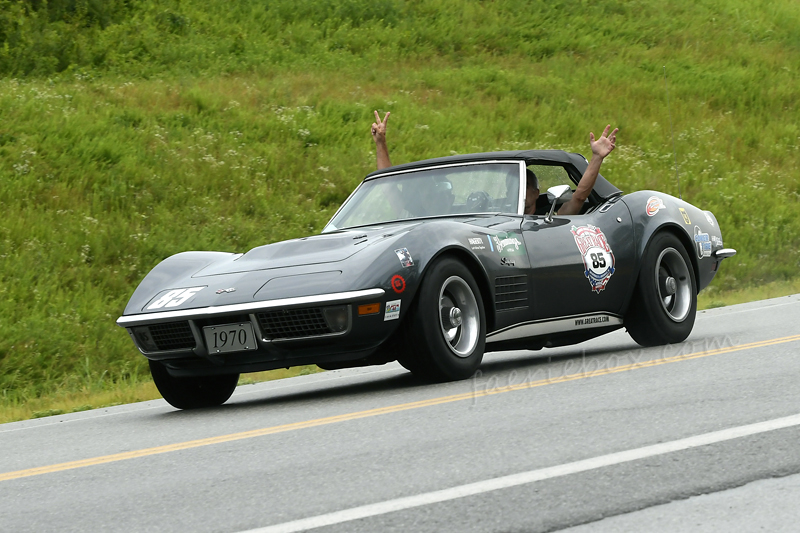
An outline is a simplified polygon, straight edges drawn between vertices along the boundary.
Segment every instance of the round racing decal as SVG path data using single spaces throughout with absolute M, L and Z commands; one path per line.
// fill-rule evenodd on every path
M 582 256 L 585 267 L 584 274 L 589 281 L 593 291 L 597 293 L 605 289 L 608 282 L 615 271 L 615 259 L 612 251 L 602 230 L 591 225 L 577 227 L 573 226 L 571 230 L 576 244 Z
M 660 209 L 665 209 L 666 207 L 662 200 L 656 196 L 652 196 L 647 200 L 646 209 L 646 214 L 651 217 L 655 215 Z
M 406 286 L 405 281 L 403 277 L 399 275 L 394 275 L 391 279 L 391 285 L 393 290 L 398 294 L 404 292 Z

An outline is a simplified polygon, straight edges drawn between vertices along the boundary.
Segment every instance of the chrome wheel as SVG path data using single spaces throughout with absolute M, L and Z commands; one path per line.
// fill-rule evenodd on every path
M 485 346 L 486 322 L 481 291 L 470 270 L 458 258 L 446 256 L 434 260 L 428 267 L 411 308 L 402 325 L 403 329 L 398 336 L 402 345 L 398 355 L 398 361 L 417 376 L 425 380 L 440 382 L 465 379 L 473 375 L 481 363 Z
M 691 276 L 687 265 L 682 255 L 674 248 L 663 249 L 658 257 L 655 264 L 656 285 L 661 305 L 669 318 L 675 322 L 680 322 L 686 319 L 692 307 L 693 291 Z
M 451 351 L 457 356 L 463 358 L 469 357 L 473 352 L 478 344 L 480 332 L 480 312 L 476 298 L 472 290 L 465 280 L 457 276 L 450 276 L 442 285 L 439 295 L 439 318 L 441 331 Z
M 643 254 L 641 270 L 628 308 L 624 318 L 625 326 L 633 339 L 642 346 L 653 346 L 681 342 L 687 338 L 691 332 L 695 321 L 697 302 L 696 278 L 691 259 L 679 237 L 667 231 L 661 231 L 652 237 Z

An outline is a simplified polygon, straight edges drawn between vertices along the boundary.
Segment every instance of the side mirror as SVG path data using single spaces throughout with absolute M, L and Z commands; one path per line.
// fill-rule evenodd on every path
M 553 216 L 558 200 L 567 194 L 571 189 L 569 185 L 558 185 L 552 187 L 547 190 L 548 199 L 551 203 L 551 208 L 548 214 L 545 219 L 545 222 L 550 223 L 552 222 Z

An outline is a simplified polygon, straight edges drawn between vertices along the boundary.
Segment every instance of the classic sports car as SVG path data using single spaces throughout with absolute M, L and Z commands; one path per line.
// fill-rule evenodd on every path
M 367 175 L 319 235 L 260 246 L 246 253 L 190 252 L 176 254 L 157 265 L 138 286 L 117 324 L 126 328 L 141 353 L 148 358 L 154 381 L 167 402 L 181 409 L 223 404 L 233 392 L 240 373 L 311 364 L 327 369 L 386 363 L 395 360 L 423 379 L 437 381 L 464 379 L 475 373 L 486 350 L 535 349 L 578 343 L 625 326 L 637 343 L 645 346 L 679 342 L 687 338 L 694 324 L 698 291 L 709 285 L 722 260 L 737 253 L 724 247 L 715 215 L 660 192 L 642 191 L 625 195 L 601 176 L 579 215 L 558 216 L 556 207 L 567 200 L 588 164 L 582 155 L 563 152 L 530 150 L 452 156 L 396 166 Z M 541 215 L 523 215 L 526 179 L 533 179 L 526 169 L 534 172 L 552 207 L 542 206 Z

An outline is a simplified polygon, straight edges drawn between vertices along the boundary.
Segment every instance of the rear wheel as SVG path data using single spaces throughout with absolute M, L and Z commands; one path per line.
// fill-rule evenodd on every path
M 149 363 L 152 376 L 157 388 L 167 402 L 178 409 L 190 409 L 217 406 L 222 404 L 229 399 L 235 389 L 238 382 L 239 374 L 229 374 L 216 376 L 176 377 L 170 375 L 166 367 L 159 362 L 150 360 Z
M 424 379 L 434 381 L 449 381 L 469 378 L 474 374 L 481 362 L 484 352 L 486 328 L 484 308 L 480 292 L 470 271 L 457 259 L 446 257 L 435 262 L 429 269 L 420 287 L 414 306 L 404 324 L 405 342 L 399 361 L 414 374 Z
M 695 319 L 697 303 L 697 293 L 695 277 L 691 261 L 684 247 L 675 235 L 664 232 L 656 235 L 648 245 L 630 307 L 625 319 L 626 328 L 633 339 L 642 346 L 653 346 L 681 342 L 691 333 Z

